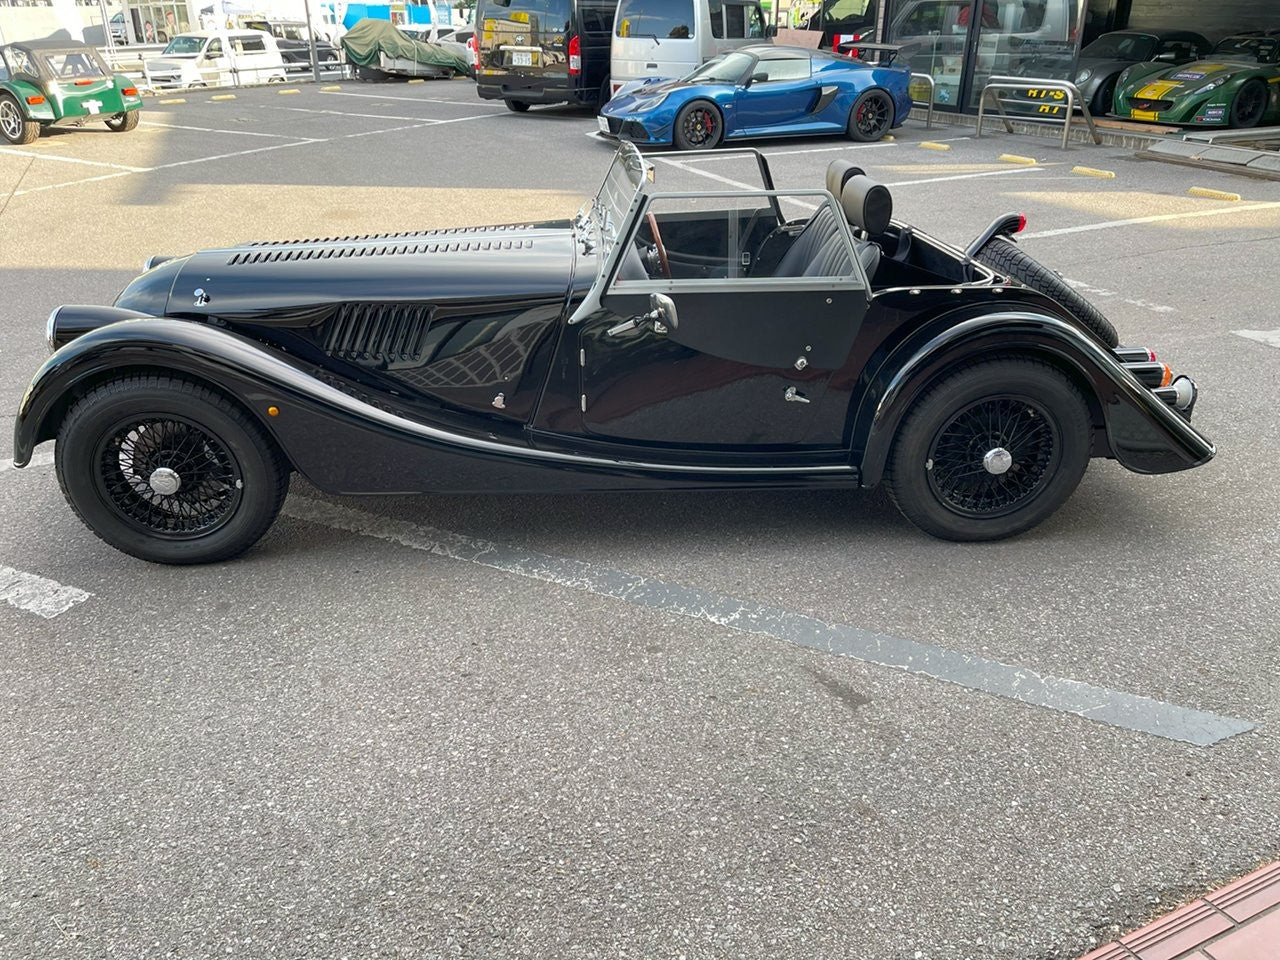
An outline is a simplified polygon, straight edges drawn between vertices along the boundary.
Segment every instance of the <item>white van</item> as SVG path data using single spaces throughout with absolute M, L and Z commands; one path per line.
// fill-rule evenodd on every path
M 766 23 L 760 4 L 754 0 L 621 0 L 615 15 L 611 51 L 610 88 L 613 94 L 625 83 L 648 77 L 681 78 L 717 55 L 748 44 L 765 42 L 775 34 L 775 29 Z
M 193 31 L 174 36 L 159 56 L 143 61 L 143 71 L 148 85 L 153 89 L 276 82 L 285 82 L 286 76 L 284 61 L 273 35 L 262 31 L 234 30 L 225 32 Z

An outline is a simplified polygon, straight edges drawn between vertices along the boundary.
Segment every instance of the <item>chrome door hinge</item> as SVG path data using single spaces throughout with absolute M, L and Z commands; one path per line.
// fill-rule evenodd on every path
M 799 393 L 796 387 L 792 386 L 787 388 L 784 393 L 784 400 L 790 402 L 795 402 L 807 404 L 811 402 L 810 400 Z
M 580 402 L 581 411 L 586 413 L 587 407 L 587 397 L 585 393 L 581 395 Z

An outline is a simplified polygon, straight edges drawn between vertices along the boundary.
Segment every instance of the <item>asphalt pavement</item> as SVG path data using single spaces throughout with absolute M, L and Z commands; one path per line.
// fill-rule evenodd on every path
M 1201 385 L 1195 421 L 1219 446 L 1217 459 L 1196 471 L 1146 478 L 1094 460 L 1074 498 L 1044 526 L 1004 544 L 950 545 L 920 535 L 876 491 L 333 499 L 297 480 L 280 520 L 258 547 L 236 562 L 189 570 L 148 565 L 112 551 L 81 527 L 59 495 L 47 444 L 30 469 L 0 473 L 0 957 L 748 957 L 1068 960 L 1280 854 L 1279 503 L 1280 340 L 1275 294 L 1280 184 L 1136 160 L 1130 152 L 910 122 L 885 144 L 807 138 L 764 145 L 779 186 L 816 189 L 831 158 L 850 157 L 892 188 L 898 217 L 960 245 L 1008 209 L 1028 214 L 1025 250 L 1061 272 L 1107 312 L 1126 343 L 1148 345 Z M 232 101 L 151 102 L 134 134 L 67 130 L 0 153 L 0 433 L 45 353 L 44 317 L 62 302 L 110 302 L 148 256 L 246 240 L 363 233 L 567 216 L 595 189 L 612 155 L 588 112 L 550 107 L 519 115 L 478 99 L 467 81 L 244 90 Z M 658 182 L 718 189 L 756 181 L 742 156 L 657 153 Z M 1029 687 L 1124 704 L 1128 714 L 1026 693 Z M 1222 721 L 1198 743 L 1165 717 Z M 1191 186 L 1242 194 L 1239 203 L 1188 195 Z M 1107 180 L 1072 172 L 1078 164 L 1115 173 Z M 1006 686 L 969 681 L 995 670 Z

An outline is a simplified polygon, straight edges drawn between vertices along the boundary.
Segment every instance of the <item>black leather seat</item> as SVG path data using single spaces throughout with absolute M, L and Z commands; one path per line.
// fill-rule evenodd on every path
M 853 272 L 836 214 L 825 204 L 810 219 L 772 272 L 775 277 L 846 276 Z M 892 210 L 892 201 L 886 188 L 870 180 L 861 169 L 846 161 L 837 160 L 828 165 L 826 180 L 827 189 L 837 200 L 850 225 L 865 234 L 877 234 L 887 229 Z M 870 240 L 854 237 L 855 252 L 868 279 L 874 276 L 881 257 L 880 247 Z

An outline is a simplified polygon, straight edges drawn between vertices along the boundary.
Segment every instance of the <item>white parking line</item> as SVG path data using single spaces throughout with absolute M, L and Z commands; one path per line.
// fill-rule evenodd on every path
M 335 110 L 295 107 L 286 107 L 270 105 L 259 105 L 260 109 L 276 110 L 321 115 L 387 120 L 401 120 L 427 124 L 440 122 L 429 118 L 410 116 L 378 114 L 353 113 Z
M 471 101 L 453 100 L 433 98 L 426 98 L 406 97 L 331 91 L 322 91 L 323 96 L 343 96 L 382 100 L 393 100 L 411 102 L 425 102 L 465 106 L 479 106 L 499 110 L 506 110 L 505 106 L 500 104 L 492 104 L 479 100 Z
M 93 596 L 89 592 L 43 577 L 6 566 L 0 564 L 0 597 L 11 606 L 37 615 L 46 619 L 52 619 Z
M 26 469 L 51 465 L 53 464 L 55 459 L 52 447 L 47 449 L 38 450 L 33 453 L 31 460 Z M 7 458 L 0 461 L 0 474 L 17 469 L 14 465 L 12 460 Z
M 1036 167 L 1018 167 L 1014 168 L 983 172 L 961 174 L 887 183 L 886 187 L 900 187 L 991 177 L 1040 172 L 1044 168 Z
M 1158 215 L 1093 223 L 1023 234 L 1021 239 L 1039 239 L 1139 225 L 1188 219 L 1229 215 L 1237 215 L 1253 211 L 1271 210 L 1280 208 L 1280 202 L 1263 202 L 1243 205 L 1234 204 L 1224 207 L 1207 210 Z
M 658 613 L 710 623 L 740 633 L 771 638 L 820 652 L 905 671 L 1023 703 L 1070 714 L 1122 729 L 1207 746 L 1254 728 L 1251 723 L 1121 691 L 1045 674 L 1026 668 L 917 641 L 878 634 L 849 625 L 830 623 L 781 609 L 568 558 L 557 557 L 516 546 L 483 540 L 304 497 L 290 496 L 281 511 L 287 516 L 545 583 L 608 598 Z
M 1280 329 L 1270 331 L 1242 330 L 1231 331 L 1235 335 L 1262 343 L 1272 347 L 1280 348 Z
M 153 121 L 142 121 L 141 126 L 171 129 L 175 129 L 246 136 L 293 140 L 308 140 L 315 139 L 294 135 L 278 134 L 244 130 L 236 130 L 217 128 L 209 128 L 187 125 L 160 123 Z
M 0 153 L 29 158 L 46 160 L 90 166 L 110 168 L 130 172 L 140 172 L 143 168 L 106 162 L 94 161 L 34 151 L 24 151 L 6 148 L 0 148 Z
M 1118 301 L 1134 306 L 1149 310 L 1156 313 L 1172 313 L 1177 312 L 1176 308 L 1142 299 L 1120 297 Z M 1063 277 L 1065 282 L 1075 288 L 1093 296 L 1108 298 L 1118 296 L 1117 291 L 1094 287 L 1085 282 Z
M 896 142 L 878 142 L 862 144 L 849 144 L 832 147 L 772 151 L 760 150 L 766 158 L 794 155 L 830 152 L 842 152 L 881 148 L 894 148 L 900 145 Z M 703 163 L 715 161 L 740 160 L 752 161 L 751 155 L 726 153 L 692 157 L 681 157 L 679 163 Z M 726 145 L 726 151 L 733 150 L 736 144 Z

